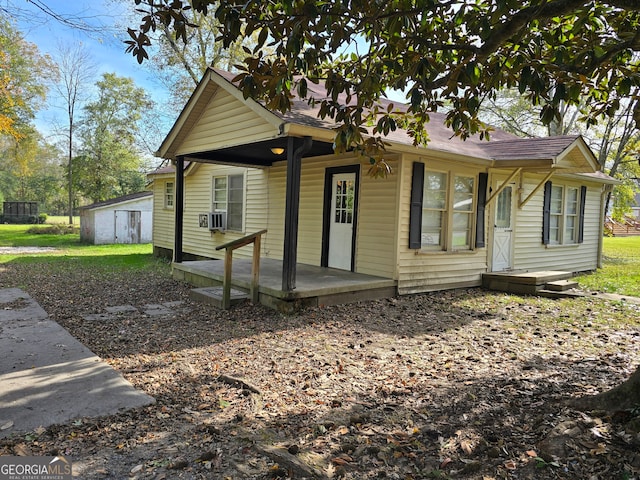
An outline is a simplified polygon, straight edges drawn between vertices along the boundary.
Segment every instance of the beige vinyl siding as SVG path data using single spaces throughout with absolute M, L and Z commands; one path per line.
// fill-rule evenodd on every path
M 355 268 L 357 272 L 391 278 L 394 273 L 395 265 L 394 248 L 395 250 L 396 196 L 397 175 L 392 175 L 385 179 L 373 179 L 367 176 L 368 166 L 363 164 L 360 171 L 359 206 L 355 253 L 356 257 Z M 358 164 L 357 159 L 345 157 L 323 157 L 302 160 L 298 245 L 297 262 L 316 266 L 321 264 L 323 225 L 325 172 L 326 168 Z M 269 217 L 270 233 L 266 248 L 266 255 L 281 260 L 284 241 L 284 216 L 285 210 L 286 162 L 279 162 L 272 167 L 269 173 L 269 192 L 270 206 Z
M 396 231 L 398 206 L 397 201 L 397 191 L 399 182 L 398 161 L 389 161 L 394 173 L 386 178 L 372 178 L 367 173 L 369 165 L 363 164 L 361 168 L 361 183 L 359 205 L 358 227 L 356 249 L 356 271 L 362 273 L 394 279 L 396 271 Z
M 269 233 L 268 237 L 265 242 L 264 255 L 270 258 L 282 260 L 283 253 L 284 235 L 285 194 L 286 174 L 285 163 L 280 162 L 269 168 L 268 175 L 268 187 L 267 191 L 269 208 L 267 213 L 268 217 Z
M 201 164 L 198 169 L 185 177 L 185 186 L 186 198 L 184 210 L 183 239 L 183 251 L 191 254 L 213 258 L 224 258 L 224 251 L 215 251 L 217 246 L 263 229 L 268 228 L 267 221 L 268 204 L 263 200 L 255 200 L 268 198 L 266 184 L 267 172 L 261 169 L 205 164 Z M 209 213 L 212 208 L 212 180 L 214 176 L 240 175 L 244 175 L 245 194 L 244 199 L 243 231 L 212 232 L 208 228 L 199 227 L 199 215 Z M 252 245 L 234 251 L 234 257 L 250 257 L 252 253 Z
M 456 175 L 465 175 L 476 176 L 475 190 L 477 191 L 477 175 L 481 171 L 475 168 L 438 160 L 437 156 L 419 156 L 406 155 L 403 159 L 400 174 L 399 205 L 400 214 L 398 228 L 398 294 L 407 294 L 468 286 L 476 286 L 481 284 L 482 275 L 487 269 L 487 249 L 485 248 L 455 252 L 431 252 L 408 249 L 411 190 L 412 182 L 412 165 L 415 160 L 425 163 L 425 170 L 446 171 Z
M 175 184 L 174 176 L 169 176 L 157 177 L 153 179 L 153 245 L 159 247 L 173 250 L 174 246 L 174 209 L 165 208 L 165 186 L 166 182 L 172 182 Z
M 277 128 L 258 115 L 242 102 L 220 88 L 210 101 L 203 113 L 178 149 L 176 154 L 180 155 L 211 150 L 263 140 L 276 137 L 279 133 Z M 242 124 L 242 128 L 237 127 Z
M 560 176 L 554 176 L 551 180 L 554 185 L 575 187 L 579 189 L 583 185 L 587 186 L 587 196 L 585 205 L 584 228 L 584 240 L 582 244 L 552 245 L 546 246 L 542 244 L 542 228 L 544 189 L 540 189 L 532 199 L 521 209 L 516 210 L 514 253 L 514 263 L 513 268 L 517 270 L 558 270 L 574 272 L 592 270 L 597 267 L 597 255 L 599 238 L 600 200 L 600 185 L 581 183 L 573 179 L 564 179 Z M 543 177 L 524 175 L 522 198 L 526 198 L 529 194 L 542 179 Z

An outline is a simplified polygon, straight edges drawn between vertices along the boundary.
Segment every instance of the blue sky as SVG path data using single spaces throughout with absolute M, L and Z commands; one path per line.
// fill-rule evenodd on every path
M 137 86 L 145 88 L 154 101 L 161 102 L 168 96 L 166 90 L 157 83 L 144 65 L 139 65 L 132 55 L 124 52 L 126 47 L 122 40 L 127 38 L 126 28 L 130 17 L 126 14 L 127 0 L 3 0 L 0 3 L 8 4 L 17 9 L 17 25 L 26 40 L 37 45 L 41 53 L 49 53 L 54 59 L 61 44 L 74 45 L 81 43 L 90 53 L 97 68 L 95 74 L 95 83 L 103 73 L 110 73 L 133 78 Z M 46 136 L 52 135 L 54 125 L 65 117 L 65 110 L 56 107 L 55 91 L 51 90 L 49 94 L 50 107 L 40 112 L 36 120 L 36 127 Z M 80 24 L 88 25 L 89 31 L 68 26 L 43 12 L 43 8 Z M 133 8 L 134 0 L 129 0 L 128 4 Z

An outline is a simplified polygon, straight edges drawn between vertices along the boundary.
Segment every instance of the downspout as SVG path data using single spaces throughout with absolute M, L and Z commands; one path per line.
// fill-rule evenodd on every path
M 312 137 L 306 135 L 302 144 L 293 151 L 295 144 L 295 138 L 289 137 L 288 145 L 288 152 L 286 186 L 286 196 L 283 257 L 282 282 L 282 290 L 286 292 L 292 292 L 296 287 L 296 272 L 299 206 L 301 167 L 301 162 L 303 155 L 307 153 L 312 147 Z
M 600 209 L 599 236 L 597 256 L 597 268 L 603 268 L 603 260 L 602 262 L 603 249 L 604 229 L 606 210 L 606 199 L 613 189 L 613 185 L 605 185 L 602 190 L 600 198 Z

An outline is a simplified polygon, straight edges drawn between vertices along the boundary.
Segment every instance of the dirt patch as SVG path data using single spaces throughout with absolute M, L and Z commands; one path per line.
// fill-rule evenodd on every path
M 311 310 L 287 317 L 264 308 L 243 305 L 226 312 L 188 300 L 188 286 L 171 281 L 166 270 L 120 275 L 77 270 L 69 274 L 41 271 L 29 274 L 21 265 L 10 265 L 0 275 L 0 285 L 20 282 L 51 316 L 97 354 L 105 359 L 139 389 L 156 398 L 157 404 L 113 416 L 80 420 L 0 442 L 0 454 L 50 455 L 56 453 L 70 457 L 80 478 L 198 479 L 339 478 L 357 479 L 498 478 L 632 478 L 640 472 L 640 437 L 627 428 L 636 412 L 620 412 L 627 418 L 581 413 L 565 407 L 564 399 L 603 391 L 627 377 L 640 361 L 636 345 L 640 339 L 639 306 L 590 298 L 555 300 L 532 297 L 524 298 L 474 289 L 443 292 Z M 145 305 L 181 301 L 179 308 L 166 315 L 146 315 Z M 129 304 L 132 308 L 87 322 L 85 316 L 107 313 L 106 308 Z

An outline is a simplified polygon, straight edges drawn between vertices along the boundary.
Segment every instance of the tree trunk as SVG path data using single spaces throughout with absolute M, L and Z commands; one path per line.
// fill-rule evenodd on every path
M 628 380 L 608 391 L 592 396 L 579 398 L 571 401 L 571 406 L 581 410 L 603 410 L 609 412 L 625 410 L 640 406 L 640 367 L 638 367 Z

